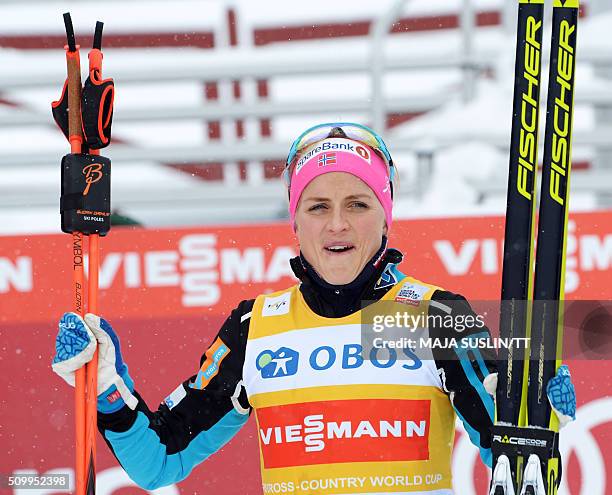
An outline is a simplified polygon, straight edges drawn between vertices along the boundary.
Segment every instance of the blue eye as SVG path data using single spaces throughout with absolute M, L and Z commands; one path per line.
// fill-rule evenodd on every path
M 322 209 L 327 207 L 325 205 L 321 203 L 320 204 L 316 204 L 312 206 L 307 210 L 309 211 L 313 211 Z

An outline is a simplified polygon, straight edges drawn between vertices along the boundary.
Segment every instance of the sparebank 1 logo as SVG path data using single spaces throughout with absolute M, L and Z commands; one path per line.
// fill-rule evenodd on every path
M 256 360 L 256 367 L 261 372 L 262 378 L 272 378 L 289 376 L 297 374 L 299 355 L 297 351 L 286 347 L 281 347 L 276 352 L 269 350 L 265 350 L 260 353 Z

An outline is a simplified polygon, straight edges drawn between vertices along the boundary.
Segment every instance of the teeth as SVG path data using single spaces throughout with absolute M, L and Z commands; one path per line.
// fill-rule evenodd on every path
M 339 245 L 335 246 L 330 246 L 326 249 L 333 251 L 341 251 L 349 249 L 349 246 L 345 245 Z

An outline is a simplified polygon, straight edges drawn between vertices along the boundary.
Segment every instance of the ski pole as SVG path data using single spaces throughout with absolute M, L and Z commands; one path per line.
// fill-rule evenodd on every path
M 75 312 L 84 315 L 83 284 L 84 277 L 83 266 L 83 235 L 89 236 L 88 298 L 88 312 L 98 313 L 99 236 L 105 236 L 110 229 L 110 160 L 100 155 L 99 149 L 110 144 L 110 128 L 113 114 L 114 84 L 112 79 L 103 80 L 101 74 L 102 59 L 101 46 L 103 23 L 97 22 L 93 47 L 89 55 L 89 77 L 81 88 L 79 48 L 76 44 L 70 13 L 65 13 L 64 18 L 68 42 L 66 49 L 68 76 L 59 100 L 51 103 L 54 119 L 70 143 L 70 153 L 62 158 L 62 181 L 60 205 L 62 231 L 73 235 L 74 297 Z M 76 494 L 95 494 L 96 433 L 97 413 L 97 364 L 98 356 L 96 351 L 92 359 L 84 368 L 77 370 L 75 387 L 76 437 Z
M 85 448 L 87 459 L 86 465 L 88 468 L 86 472 L 87 477 L 86 494 L 95 494 L 96 437 L 97 429 L 97 380 L 98 354 L 97 349 L 92 359 L 86 366 L 87 395 L 85 413 L 86 417 Z M 98 314 L 98 285 L 99 263 L 99 235 L 94 233 L 89 236 L 88 291 L 88 312 Z M 103 23 L 98 21 L 96 25 L 92 50 L 88 53 L 89 65 L 89 80 L 102 80 L 102 56 L 101 47 Z M 99 149 L 91 149 L 91 155 L 100 155 Z
M 75 154 L 81 153 L 83 140 L 81 114 L 81 80 L 79 47 L 76 43 L 72 21 L 69 13 L 65 13 L 63 17 L 67 35 L 66 55 L 67 67 L 67 81 L 66 85 L 68 102 L 68 138 L 70 145 L 70 153 Z M 85 494 L 85 482 L 86 458 L 85 454 L 86 438 L 86 370 L 82 368 L 75 372 L 75 403 L 76 453 L 76 494 Z M 74 306 L 75 312 L 83 317 L 84 313 L 83 287 L 84 283 L 83 254 L 83 236 L 81 232 L 74 230 L 72 247 L 73 257 L 73 276 Z

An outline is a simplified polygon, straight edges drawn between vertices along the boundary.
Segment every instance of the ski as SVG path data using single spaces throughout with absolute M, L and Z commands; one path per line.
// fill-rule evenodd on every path
M 545 388 L 561 363 L 563 332 L 563 309 L 570 169 L 577 26 L 579 0 L 554 0 L 543 164 L 534 276 L 532 284 L 531 270 L 533 253 L 535 200 L 534 195 L 537 158 L 537 117 L 539 94 L 526 92 L 539 85 L 543 0 L 520 0 L 517 36 L 515 83 L 502 286 L 502 305 L 500 313 L 500 336 L 508 338 L 530 336 L 529 360 L 525 366 L 525 355 L 515 349 L 500 353 L 498 366 L 497 415 L 492 438 L 495 467 L 490 491 L 491 495 L 528 494 L 556 495 L 560 472 L 558 449 L 558 421 L 549 404 Z M 540 37 L 530 36 L 537 25 Z
M 529 373 L 529 385 L 527 393 L 527 425 L 557 429 L 556 416 L 552 413 L 546 396 L 545 385 L 555 374 L 561 360 L 563 330 L 562 303 L 564 298 L 566 245 L 569 195 L 569 181 L 571 165 L 571 138 L 572 132 L 576 43 L 578 12 L 578 0 L 554 0 L 553 13 L 553 23 L 543 162 L 534 284 L 534 305 L 531 329 L 531 343 Z
M 531 299 L 532 287 L 531 268 L 533 264 L 534 221 L 536 200 L 535 193 L 538 153 L 539 106 L 541 78 L 542 41 L 544 0 L 519 0 L 515 77 L 508 185 L 507 208 L 504 243 L 500 323 L 500 336 L 509 338 L 529 336 L 527 300 Z M 497 418 L 499 422 L 518 425 L 521 415 L 525 353 L 524 348 L 501 349 L 499 354 L 497 398 Z
M 532 275 L 536 201 L 535 191 L 538 159 L 538 136 L 539 126 L 544 0 L 518 0 L 518 10 L 514 89 L 504 246 L 500 316 L 500 336 L 513 343 L 515 338 L 530 337 L 530 302 L 532 296 Z M 526 413 L 525 401 L 526 395 L 523 385 L 527 380 L 526 349 L 512 345 L 507 349 L 500 349 L 498 359 L 498 381 L 496 395 L 496 424 L 524 426 Z M 523 463 L 523 458 L 507 451 L 494 449 L 494 467 L 498 462 L 499 457 L 503 456 L 508 465 L 498 469 L 493 474 L 504 474 L 504 481 L 498 480 L 499 486 L 491 491 L 497 495 L 512 493 L 502 488 L 508 485 L 518 485 Z M 501 435 L 494 427 L 493 439 Z
M 558 432 L 558 420 L 549 403 L 546 393 L 546 384 L 554 377 L 562 359 L 563 327 L 563 309 L 568 215 L 569 211 L 569 184 L 571 165 L 571 140 L 572 132 L 577 30 L 579 0 L 553 0 L 552 34 L 542 176 L 534 284 L 534 301 L 530 343 L 529 376 L 527 391 L 527 425 Z M 552 454 L 545 458 L 539 456 L 542 479 L 533 477 L 535 460 L 531 459 L 525 470 L 522 493 L 539 493 L 536 486 L 544 481 L 542 491 L 548 495 L 556 495 L 560 474 L 559 457 L 553 454 L 558 447 L 555 443 Z

